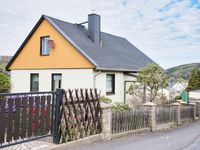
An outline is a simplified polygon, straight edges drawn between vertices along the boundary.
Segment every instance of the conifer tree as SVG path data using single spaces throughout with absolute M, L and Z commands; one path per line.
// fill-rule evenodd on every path
M 190 90 L 200 88 L 200 73 L 197 68 L 193 68 L 193 69 L 190 76 L 188 84 L 188 88 L 186 89 Z
M 200 70 L 198 70 L 198 88 L 200 88 Z

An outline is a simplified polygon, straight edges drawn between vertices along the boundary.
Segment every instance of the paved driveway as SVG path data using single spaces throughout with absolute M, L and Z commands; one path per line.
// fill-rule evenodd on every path
M 140 134 L 142 135 L 134 135 L 126 137 L 115 139 L 109 141 L 103 142 L 94 143 L 85 145 L 68 148 L 68 150 L 180 150 L 178 149 L 183 150 L 181 149 L 188 150 L 200 150 L 200 121 L 198 121 L 193 123 L 165 131 L 159 132 Z

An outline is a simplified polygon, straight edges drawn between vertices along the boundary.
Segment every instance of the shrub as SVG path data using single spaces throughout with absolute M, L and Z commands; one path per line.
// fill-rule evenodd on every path
M 10 86 L 11 86 L 10 81 L 10 77 L 2 73 L 0 73 L 0 92 L 9 90 Z
M 183 98 L 179 95 L 175 97 L 175 100 L 181 100 Z
M 99 98 L 100 102 L 106 103 L 109 104 L 113 103 L 111 102 L 113 101 L 109 98 L 105 96 L 102 96 Z
M 170 104 L 178 102 L 177 99 L 172 100 L 168 101 L 170 102 Z
M 131 110 L 131 108 L 129 104 L 121 103 L 117 102 L 112 105 L 112 110 L 115 111 L 120 111 Z
M 105 96 L 102 96 L 99 98 L 100 102 L 101 102 L 109 104 L 111 104 L 111 106 L 113 111 L 120 111 L 131 110 L 131 108 L 129 104 L 127 104 L 120 102 L 116 102 L 112 104 L 110 103 L 112 103 L 112 100 L 109 98 Z

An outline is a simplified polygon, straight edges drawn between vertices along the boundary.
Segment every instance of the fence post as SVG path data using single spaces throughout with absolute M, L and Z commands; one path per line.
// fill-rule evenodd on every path
M 146 102 L 144 105 L 144 106 L 147 110 L 148 118 L 148 127 L 150 127 L 150 130 L 153 131 L 156 126 L 156 104 L 155 104 L 151 102 Z
M 172 103 L 171 106 L 172 108 L 175 112 L 175 121 L 176 121 L 178 126 L 181 125 L 181 119 L 180 117 L 181 113 L 181 109 L 180 111 L 181 107 L 180 109 L 181 105 L 178 103 Z
M 195 101 L 196 105 L 196 116 L 199 117 L 200 117 L 200 101 Z
M 54 116 L 54 122 L 53 137 L 53 143 L 58 144 L 60 140 L 61 136 L 61 134 L 59 130 L 59 128 L 62 116 L 60 109 L 63 99 L 64 90 L 62 89 L 57 89 L 56 92 L 56 96 L 54 108 L 55 107 L 54 111 L 55 109 Z
M 100 121 L 103 135 L 103 139 L 106 140 L 112 139 L 111 138 L 111 120 L 112 116 L 111 107 L 109 104 L 102 103 L 100 104 L 101 108 L 101 116 Z
M 193 120 L 196 120 L 196 104 L 194 103 L 189 103 L 189 104 L 192 108 L 192 116 Z

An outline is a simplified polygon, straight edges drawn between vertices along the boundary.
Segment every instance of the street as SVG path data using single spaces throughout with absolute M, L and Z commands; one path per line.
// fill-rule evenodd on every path
M 154 132 L 149 133 L 145 133 L 138 135 L 133 135 L 129 136 L 102 142 L 88 144 L 79 146 L 72 147 L 68 150 L 121 150 L 183 150 L 200 150 L 200 121 L 196 121 L 196 122 L 185 125 L 165 131 Z

